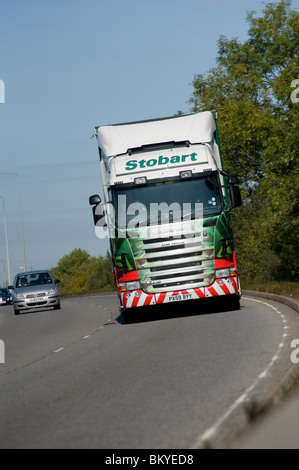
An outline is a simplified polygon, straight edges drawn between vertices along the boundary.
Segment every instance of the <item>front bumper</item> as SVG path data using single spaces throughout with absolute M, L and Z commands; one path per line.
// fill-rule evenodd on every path
M 12 300 L 8 299 L 1 299 L 0 297 L 0 305 L 10 305 L 12 304 Z
M 140 290 L 129 292 L 123 292 L 119 293 L 121 306 L 124 310 L 139 307 L 143 307 L 152 305 L 156 305 L 174 302 L 192 300 L 230 295 L 241 295 L 240 283 L 238 276 L 228 278 L 216 279 L 212 285 L 204 287 L 185 290 L 181 290 L 170 292 L 155 294 L 147 294 Z
M 15 310 L 27 310 L 39 308 L 46 308 L 53 307 L 60 304 L 60 298 L 58 295 L 46 296 L 40 298 L 32 299 L 13 300 L 13 305 Z

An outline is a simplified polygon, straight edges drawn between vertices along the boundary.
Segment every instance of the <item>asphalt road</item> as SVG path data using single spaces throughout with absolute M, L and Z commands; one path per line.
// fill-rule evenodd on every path
M 227 311 L 219 305 L 200 310 L 189 303 L 173 306 L 166 312 L 156 312 L 130 324 L 124 324 L 119 314 L 115 295 L 100 295 L 62 300 L 62 310 L 38 310 L 15 317 L 11 306 L 0 307 L 0 339 L 5 343 L 5 363 L 0 365 L 0 449 L 34 448 L 139 449 L 178 449 L 215 448 L 227 440 L 245 424 L 255 404 L 260 403 L 270 394 L 291 366 L 291 341 L 299 336 L 298 315 L 288 306 L 268 300 L 243 296 L 240 311 Z

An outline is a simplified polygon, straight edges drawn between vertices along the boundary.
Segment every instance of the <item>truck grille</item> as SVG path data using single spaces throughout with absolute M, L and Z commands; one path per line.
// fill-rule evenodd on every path
M 135 257 L 137 264 L 142 289 L 147 293 L 155 293 L 186 289 L 206 286 L 212 283 L 214 279 L 214 227 L 207 227 L 193 237 L 181 234 L 180 236 L 164 238 L 160 238 L 139 240 L 138 247 L 138 256 Z

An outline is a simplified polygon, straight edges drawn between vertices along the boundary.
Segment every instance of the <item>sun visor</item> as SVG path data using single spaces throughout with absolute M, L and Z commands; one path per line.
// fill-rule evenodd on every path
M 197 143 L 207 143 L 211 142 L 216 128 L 214 118 L 212 113 L 208 111 L 190 115 L 151 121 L 147 121 L 123 124 L 102 126 L 96 128 L 96 134 L 99 146 L 102 152 L 106 157 L 111 156 L 126 154 L 129 149 L 140 148 L 141 146 L 167 142 L 177 142 L 188 141 L 192 144 Z

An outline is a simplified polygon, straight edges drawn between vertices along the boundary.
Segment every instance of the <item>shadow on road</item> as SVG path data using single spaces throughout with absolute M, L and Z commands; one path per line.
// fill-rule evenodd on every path
M 115 319 L 121 324 L 128 324 L 162 320 L 183 317 L 208 314 L 212 314 L 230 311 L 241 310 L 236 299 L 224 299 L 219 297 L 210 299 L 193 300 L 185 302 L 169 303 L 161 305 L 157 305 L 148 307 L 142 307 L 134 309 L 134 311 L 127 311 Z
M 50 306 L 51 307 L 43 307 L 35 308 L 20 310 L 18 314 L 14 316 L 20 316 L 29 315 L 35 313 L 40 313 L 40 314 L 51 311 L 55 311 L 54 307 Z M 57 311 L 59 311 L 58 309 Z

